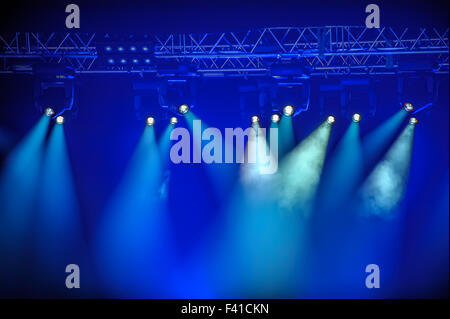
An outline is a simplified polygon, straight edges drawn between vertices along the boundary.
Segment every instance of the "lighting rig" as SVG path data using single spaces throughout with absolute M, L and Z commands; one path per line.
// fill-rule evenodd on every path
M 59 119 L 61 125 L 63 121 L 63 115 L 66 117 L 69 111 L 72 116 L 76 116 L 77 110 L 77 106 L 75 102 L 76 93 L 75 76 L 75 70 L 69 67 L 65 67 L 59 64 L 35 64 L 33 68 L 35 80 L 34 81 L 34 99 L 35 107 L 39 113 L 44 113 L 54 119 Z

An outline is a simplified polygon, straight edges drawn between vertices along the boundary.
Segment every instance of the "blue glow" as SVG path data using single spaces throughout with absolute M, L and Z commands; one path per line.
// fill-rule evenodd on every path
M 85 260 L 83 256 L 86 252 L 86 246 L 82 237 L 81 224 L 70 163 L 67 151 L 63 125 L 54 125 L 50 135 L 43 162 L 39 186 L 38 209 L 39 214 L 35 218 L 36 239 L 35 244 L 37 253 L 40 257 L 37 263 L 37 270 L 41 275 L 56 280 L 53 284 L 58 285 L 58 278 L 51 276 L 76 260 L 79 265 L 84 264 Z
M 321 201 L 319 206 L 326 210 L 333 211 L 341 205 L 346 204 L 359 184 L 363 174 L 363 158 L 360 139 L 359 128 L 359 122 L 352 121 L 350 125 L 331 156 L 324 173 L 324 178 L 321 188 L 320 197 L 326 198 L 326 201 Z
M 407 125 L 406 127 L 391 147 L 383 159 L 377 165 L 365 182 L 361 191 L 365 207 L 368 212 L 385 217 L 390 217 L 390 215 L 397 207 L 403 198 L 405 192 L 408 179 L 411 158 L 415 125 Z
M 167 231 L 165 201 L 160 197 L 159 188 L 161 181 L 161 164 L 153 126 L 145 126 L 144 131 L 122 181 L 107 207 L 100 231 L 97 244 L 99 261 L 102 266 L 105 283 L 112 291 L 114 295 L 131 297 L 129 296 L 152 297 L 155 287 L 162 287 L 168 264 L 167 253 L 171 250 Z M 157 290 L 161 293 L 165 290 Z
M 3 259 L 0 265 L 0 271 L 9 274 L 7 280 L 13 282 L 17 279 L 15 275 L 20 276 L 20 272 L 16 270 L 26 268 L 25 252 L 26 254 L 29 244 L 31 227 L 34 216 L 34 210 L 36 201 L 38 194 L 38 184 L 39 174 L 42 163 L 42 154 L 44 141 L 50 120 L 51 119 L 44 114 L 39 121 L 23 139 L 13 150 L 8 157 L 1 173 L 0 178 L 0 250 L 4 256 L 9 256 Z

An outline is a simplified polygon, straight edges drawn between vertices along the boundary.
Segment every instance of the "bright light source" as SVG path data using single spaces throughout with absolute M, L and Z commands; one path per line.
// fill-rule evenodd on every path
M 114 59 L 110 58 L 109 60 L 108 58 L 108 63 L 110 64 L 114 64 Z
M 405 110 L 408 112 L 410 112 L 414 110 L 414 105 L 413 107 L 412 103 L 406 102 L 403 105 Z
M 150 59 L 145 59 L 145 63 L 148 64 L 150 63 Z
M 413 125 L 414 125 L 418 123 L 418 119 L 414 117 L 410 118 L 409 123 Z
M 122 59 L 119 61 L 123 64 L 126 64 L 126 59 Z
M 145 52 L 146 52 L 150 49 L 146 46 L 145 46 L 141 49 Z
M 106 46 L 105 49 L 107 52 L 111 52 L 112 50 L 111 46 Z
M 178 122 L 178 121 L 177 117 L 171 117 L 170 119 L 170 123 L 173 125 L 177 124 Z
M 61 116 L 56 117 L 56 123 L 59 124 L 63 124 L 64 122 L 64 117 L 60 115 Z
M 119 45 L 118 50 L 120 52 L 124 51 L 124 49 L 121 45 L 120 47 Z
M 259 121 L 259 117 L 255 115 L 251 117 L 251 122 L 254 123 L 258 123 Z
M 154 125 L 155 121 L 154 117 L 150 116 L 148 118 L 147 116 L 146 123 L 149 127 L 150 126 Z
M 55 113 L 53 109 L 49 107 L 45 109 L 45 115 L 49 117 L 53 116 Z
M 352 118 L 353 121 L 356 122 L 360 122 L 361 118 L 361 115 L 359 113 L 355 113 Z
M 136 64 L 138 64 L 138 59 L 133 59 L 133 63 Z
M 331 124 L 335 122 L 335 117 L 333 116 L 328 116 L 327 121 L 328 124 Z
M 283 111 L 284 115 L 289 117 L 293 115 L 294 113 L 294 107 L 290 105 L 286 105 L 283 109 Z
M 183 104 L 179 106 L 179 112 L 182 114 L 184 114 L 188 112 L 189 110 L 189 106 L 187 104 Z
M 131 46 L 130 49 L 130 50 L 134 52 L 135 50 L 136 52 L 136 47 L 135 46 Z
M 272 115 L 271 118 L 271 119 L 273 123 L 276 123 L 280 121 L 280 117 L 278 113 L 277 115 L 276 113 Z

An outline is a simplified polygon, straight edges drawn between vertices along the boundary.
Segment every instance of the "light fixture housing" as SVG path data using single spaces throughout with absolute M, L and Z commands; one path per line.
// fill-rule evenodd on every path
M 155 122 L 155 121 L 154 117 L 150 116 L 148 118 L 147 116 L 146 123 L 148 126 L 153 126 Z
M 252 124 L 259 123 L 259 117 L 255 115 L 251 117 L 251 122 Z
M 417 124 L 418 123 L 418 119 L 415 117 L 411 117 L 409 121 L 410 124 L 413 125 Z
M 288 117 L 292 116 L 294 113 L 294 107 L 291 105 L 286 105 L 283 109 L 283 114 Z
M 352 118 L 353 122 L 360 122 L 361 118 L 361 115 L 359 113 L 355 113 Z
M 335 117 L 330 115 L 329 117 L 328 115 L 327 122 L 329 124 L 333 124 L 335 121 Z
M 173 125 L 177 124 L 178 122 L 178 121 L 177 117 L 171 117 L 170 119 L 170 123 Z
M 409 102 L 405 102 L 403 105 L 404 109 L 408 112 L 412 112 L 414 109 L 414 108 L 413 104 Z
M 278 123 L 280 120 L 280 115 L 276 113 L 271 116 L 271 121 L 274 123 Z
M 46 116 L 51 117 L 55 114 L 55 111 L 51 108 L 49 107 L 45 109 L 45 114 Z
M 186 104 L 182 104 L 181 106 L 180 104 L 178 111 L 182 114 L 186 114 L 189 110 L 189 106 Z
M 64 117 L 60 115 L 56 117 L 56 123 L 59 124 L 63 124 L 64 122 Z

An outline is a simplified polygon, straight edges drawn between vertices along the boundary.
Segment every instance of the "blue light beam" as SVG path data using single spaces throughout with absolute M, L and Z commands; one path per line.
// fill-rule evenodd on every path
M 393 144 L 380 163 L 378 163 L 363 185 L 361 190 L 362 200 L 367 212 L 384 217 L 390 217 L 392 212 L 396 209 L 405 194 L 407 182 L 409 174 L 410 164 L 412 152 L 415 125 L 408 124 Z

